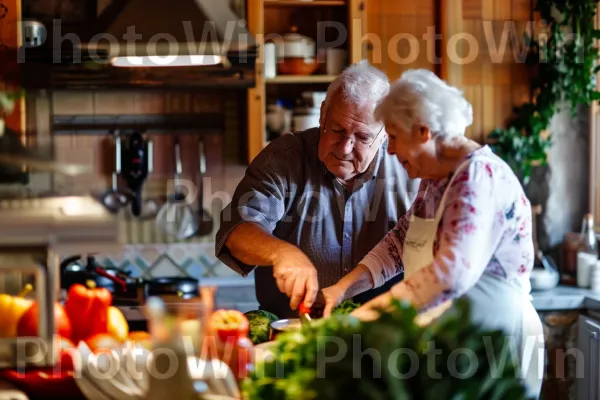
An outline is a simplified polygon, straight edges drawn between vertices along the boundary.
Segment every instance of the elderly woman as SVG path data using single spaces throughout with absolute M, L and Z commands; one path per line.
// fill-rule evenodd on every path
M 451 87 L 428 70 L 412 70 L 404 73 L 375 110 L 375 117 L 384 123 L 388 136 L 388 152 L 395 154 L 411 178 L 422 178 L 419 194 L 408 212 L 377 246 L 370 251 L 353 271 L 336 284 L 324 289 L 327 305 L 326 314 L 341 301 L 365 290 L 378 287 L 391 278 L 404 271 L 404 280 L 385 293 L 367 303 L 354 312 L 361 319 L 377 318 L 373 308 L 387 305 L 392 298 L 409 301 L 418 309 L 427 310 L 455 298 L 465 296 L 471 300 L 474 321 L 486 328 L 504 330 L 507 336 L 515 339 L 524 378 L 531 396 L 539 396 L 542 375 L 543 345 L 541 321 L 531 302 L 529 277 L 534 261 L 530 204 L 519 181 L 507 164 L 488 148 L 464 137 L 465 130 L 472 122 L 472 108 L 458 89 Z

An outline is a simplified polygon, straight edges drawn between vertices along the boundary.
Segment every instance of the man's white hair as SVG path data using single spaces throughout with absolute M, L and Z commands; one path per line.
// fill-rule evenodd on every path
M 443 137 L 452 137 L 464 135 L 466 128 L 472 124 L 473 120 L 472 106 L 464 97 L 462 92 L 456 88 L 449 85 L 427 69 L 415 69 L 404 72 L 401 77 L 392 84 L 388 94 L 375 109 L 375 119 L 397 127 L 407 132 L 411 132 L 415 124 L 427 126 L 433 134 Z
M 380 102 L 385 95 L 389 92 L 390 84 L 387 75 L 378 69 L 369 64 L 368 60 L 363 60 L 348 67 L 329 85 L 325 101 L 325 111 L 328 107 L 330 102 L 334 96 L 341 96 L 342 100 L 348 104 L 359 108 L 366 107 L 373 107 Z

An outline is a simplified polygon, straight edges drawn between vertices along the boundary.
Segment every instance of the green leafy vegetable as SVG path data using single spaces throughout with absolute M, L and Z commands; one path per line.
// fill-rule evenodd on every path
M 520 381 L 512 358 L 507 355 L 504 333 L 497 331 L 483 331 L 469 322 L 469 300 L 461 299 L 435 323 L 423 328 L 413 322 L 417 314 L 413 307 L 395 301 L 390 309 L 382 310 L 380 318 L 375 321 L 363 323 L 348 315 L 333 315 L 329 318 L 314 321 L 298 331 L 284 333 L 278 336 L 272 349 L 274 357 L 258 364 L 252 374 L 242 384 L 244 398 L 250 400 L 335 400 L 343 398 L 376 399 L 436 400 L 441 399 L 479 400 L 500 399 L 525 400 L 525 390 Z M 463 357 L 457 357 L 456 349 L 462 350 Z M 504 360 L 495 363 L 488 360 Z
M 255 344 L 259 344 L 264 342 L 269 341 L 269 326 L 271 322 L 278 320 L 277 316 L 269 312 L 262 310 L 254 310 L 244 313 L 248 319 L 249 323 L 249 337 L 251 341 Z
M 340 315 L 349 314 L 361 305 L 350 300 L 344 300 L 342 303 L 335 308 L 334 309 L 332 313 Z

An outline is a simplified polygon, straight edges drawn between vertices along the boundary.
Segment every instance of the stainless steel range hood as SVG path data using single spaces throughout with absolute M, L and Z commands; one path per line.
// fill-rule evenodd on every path
M 197 65 L 211 65 L 232 63 L 228 57 L 235 57 L 234 63 L 244 62 L 256 53 L 256 42 L 246 27 L 246 22 L 241 20 L 229 7 L 226 0 L 113 0 L 100 16 L 95 26 L 89 32 L 87 42 L 81 46 L 89 50 L 106 52 L 113 65 L 135 67 Z
M 25 87 L 34 88 L 90 89 L 139 87 L 160 88 L 221 87 L 252 87 L 255 83 L 255 65 L 258 54 L 257 43 L 246 27 L 246 21 L 239 18 L 230 8 L 227 0 L 112 0 L 99 16 L 94 24 L 85 30 L 80 42 L 69 48 L 64 46 L 26 50 L 26 78 Z M 58 53 L 61 61 L 56 63 Z

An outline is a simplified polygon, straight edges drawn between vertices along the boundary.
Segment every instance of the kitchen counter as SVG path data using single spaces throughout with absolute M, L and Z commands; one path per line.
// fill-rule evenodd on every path
M 566 310 L 587 309 L 600 310 L 600 293 L 593 292 L 588 289 L 584 289 L 572 286 L 566 286 L 560 285 L 553 289 L 542 291 L 532 291 L 531 294 L 533 298 L 533 305 L 537 311 Z
M 532 291 L 533 305 L 537 311 L 569 310 L 588 309 L 600 311 L 600 293 L 595 293 L 588 289 L 584 289 L 572 286 L 560 285 L 554 289 L 542 291 Z M 217 306 L 221 308 L 231 308 L 238 309 L 244 312 L 249 310 L 258 308 L 258 303 L 255 296 L 254 279 L 232 279 L 226 282 L 222 281 L 216 282 L 204 282 L 205 285 L 213 284 L 218 287 L 216 298 Z

